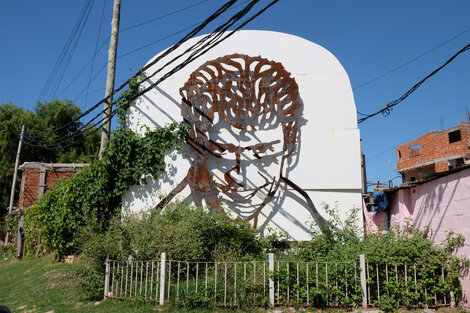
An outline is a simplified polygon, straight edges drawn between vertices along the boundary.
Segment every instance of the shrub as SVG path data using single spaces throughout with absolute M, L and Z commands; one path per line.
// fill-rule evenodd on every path
M 80 242 L 77 235 L 83 227 L 92 228 L 94 232 L 102 232 L 106 230 L 112 217 L 120 212 L 122 198 L 130 186 L 140 183 L 143 177 L 157 177 L 164 169 L 164 157 L 171 150 L 179 147 L 181 137 L 186 133 L 185 128 L 175 123 L 166 127 L 147 132 L 144 138 L 128 130 L 120 128 L 111 139 L 110 145 L 105 151 L 102 159 L 81 170 L 75 177 L 60 182 L 44 195 L 36 204 L 34 210 L 28 210 L 24 219 L 26 240 L 28 251 L 40 251 L 46 246 L 59 255 L 63 255 L 77 252 Z
M 113 217 L 106 232 L 96 232 L 91 228 L 84 229 L 80 237 L 84 256 L 93 267 L 90 271 L 93 278 L 93 273 L 98 272 L 104 273 L 104 262 L 107 256 L 111 259 L 124 261 L 128 259 L 145 260 L 159 260 L 162 252 L 166 252 L 169 259 L 185 261 L 228 261 L 248 259 L 253 260 L 262 258 L 265 250 L 271 248 L 278 237 L 260 238 L 256 230 L 245 220 L 234 220 L 215 212 L 192 206 L 183 202 L 172 202 L 165 207 L 161 213 L 155 213 L 145 212 L 137 214 L 124 214 L 120 217 Z M 82 275 L 84 288 L 89 293 L 87 288 L 94 283 Z M 96 289 L 96 295 L 102 290 Z
M 317 262 L 331 262 L 340 268 L 344 262 L 357 263 L 359 254 L 364 254 L 366 259 L 374 268 L 370 273 L 368 281 L 372 289 L 377 280 L 376 273 L 380 273 L 380 277 L 387 277 L 385 264 L 399 264 L 399 273 L 395 273 L 396 267 L 389 266 L 388 274 L 402 276 L 405 264 L 409 267 L 408 280 L 412 282 L 414 265 L 419 267 L 418 277 L 421 285 L 412 292 L 406 293 L 405 282 L 391 280 L 383 287 L 381 299 L 374 300 L 375 304 L 384 311 L 391 311 L 398 307 L 399 303 L 409 306 L 426 305 L 431 294 L 453 293 L 458 301 L 461 294 L 461 288 L 459 280 L 462 276 L 462 267 L 468 268 L 470 264 L 468 259 L 455 256 L 455 251 L 464 243 L 464 237 L 449 231 L 445 240 L 437 244 L 429 238 L 430 228 L 418 229 L 409 221 L 403 226 L 396 225 L 386 233 L 382 230 L 368 235 L 363 235 L 353 222 L 357 217 L 358 210 L 352 210 L 349 216 L 343 221 L 339 220 L 338 209 L 325 207 L 330 219 L 320 228 L 313 228 L 312 231 L 315 235 L 312 240 L 297 247 L 296 253 L 302 260 Z M 341 282 L 344 278 L 344 270 L 340 269 L 338 276 L 333 270 L 329 279 Z M 446 273 L 446 280 L 441 279 L 441 270 L 442 266 Z M 353 304 L 357 305 L 361 299 L 357 298 Z M 347 299 L 341 299 L 341 303 L 345 304 Z

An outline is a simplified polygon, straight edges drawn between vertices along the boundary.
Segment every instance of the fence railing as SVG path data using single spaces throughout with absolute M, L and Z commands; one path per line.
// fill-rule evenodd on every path
M 275 260 L 271 253 L 268 261 L 238 262 L 192 262 L 168 260 L 163 252 L 161 259 L 156 261 L 130 261 L 120 262 L 112 260 L 106 260 L 105 293 L 106 298 L 135 299 L 151 301 L 161 304 L 170 303 L 178 303 L 194 307 L 204 305 L 231 307 L 293 305 L 323 307 L 342 307 L 375 305 L 381 301 L 396 301 L 398 305 L 404 305 L 408 307 L 432 305 L 436 306 L 450 304 L 450 289 L 445 287 L 447 276 L 445 268 L 441 266 L 430 267 L 425 265 L 411 264 L 382 264 L 366 262 L 362 254 L 357 262 L 298 262 Z

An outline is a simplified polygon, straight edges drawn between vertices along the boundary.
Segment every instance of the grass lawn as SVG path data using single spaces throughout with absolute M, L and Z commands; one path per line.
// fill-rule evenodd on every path
M 77 289 L 77 282 L 72 274 L 75 265 L 52 261 L 48 259 L 37 259 L 27 258 L 19 262 L 12 257 L 0 260 L 0 305 L 7 305 L 12 312 L 36 312 L 40 313 L 80 312 L 111 312 L 115 313 L 126 312 L 156 312 L 160 311 L 167 312 L 231 312 L 231 313 L 243 311 L 212 309 L 189 310 L 167 307 L 161 310 L 153 303 L 148 303 L 129 301 L 109 300 L 97 302 L 91 301 L 80 301 Z

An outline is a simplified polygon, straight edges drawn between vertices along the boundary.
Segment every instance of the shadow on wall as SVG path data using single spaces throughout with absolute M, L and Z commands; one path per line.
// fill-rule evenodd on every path
M 449 225 L 443 225 L 445 217 L 448 217 L 449 211 L 456 195 L 460 181 L 460 175 L 456 180 L 449 183 L 448 175 L 447 177 L 442 178 L 445 179 L 445 183 L 437 183 L 436 181 L 432 181 L 424 185 L 415 187 L 416 193 L 411 193 L 412 203 L 413 207 L 416 205 L 420 207 L 412 209 L 416 213 L 414 220 L 415 225 L 422 229 L 426 226 L 431 227 L 431 239 L 436 241 L 436 237 L 439 232 L 442 233 L 449 229 Z M 419 205 L 420 197 L 424 197 L 424 199 Z M 415 198 L 415 194 L 417 194 L 418 198 Z

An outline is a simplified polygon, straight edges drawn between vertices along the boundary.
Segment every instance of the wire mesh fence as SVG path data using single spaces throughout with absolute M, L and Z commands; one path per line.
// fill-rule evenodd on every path
M 167 260 L 163 257 L 156 261 L 128 261 L 120 262 L 108 259 L 105 283 L 105 296 L 109 298 L 134 299 L 156 302 L 160 304 L 173 303 L 191 307 L 206 306 L 238 307 L 255 306 L 261 307 L 290 305 L 309 307 L 342 307 L 373 306 L 385 302 L 393 302 L 393 305 L 410 307 L 450 305 L 451 291 L 445 266 L 412 264 L 386 264 L 353 262 L 313 262 L 275 261 L 273 257 L 266 261 L 238 262 L 190 262 L 174 260 Z

